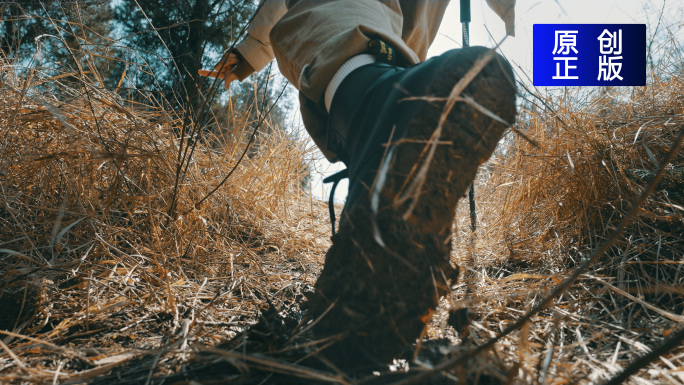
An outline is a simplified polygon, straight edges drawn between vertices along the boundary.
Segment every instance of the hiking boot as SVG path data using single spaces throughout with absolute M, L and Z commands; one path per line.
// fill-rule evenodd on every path
M 309 299 L 309 311 L 314 320 L 312 328 L 317 338 L 329 337 L 335 342 L 322 352 L 325 357 L 341 368 L 355 371 L 373 368 L 387 363 L 420 336 L 442 296 L 449 290 L 448 278 L 458 275 L 450 265 L 451 229 L 457 203 L 474 179 L 479 165 L 489 158 L 508 125 L 513 123 L 516 114 L 514 78 L 510 66 L 504 58 L 486 48 L 474 47 L 450 51 L 408 69 L 381 63 L 366 65 L 348 75 L 335 93 L 329 117 L 329 145 L 349 168 L 350 188 L 338 231 L 326 256 L 324 268 Z M 478 61 L 486 56 L 490 59 L 459 94 L 470 102 L 459 99 L 442 120 L 450 93 Z

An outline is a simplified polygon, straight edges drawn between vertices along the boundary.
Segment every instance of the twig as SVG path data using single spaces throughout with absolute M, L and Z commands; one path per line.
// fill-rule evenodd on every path
M 604 384 L 605 385 L 615 385 L 620 384 L 627 380 L 630 376 L 650 363 L 654 360 L 680 345 L 684 340 L 684 328 L 683 328 L 667 339 L 660 345 L 656 347 L 650 352 L 637 359 L 619 374 Z
M 180 145 L 178 152 L 177 163 L 173 193 L 169 207 L 168 214 L 169 219 L 173 218 L 176 207 L 180 185 L 187 171 L 187 167 L 190 163 L 197 141 L 196 139 L 190 149 L 190 146 L 182 147 L 186 136 L 186 124 L 184 121 L 181 128 Z M 208 101 L 216 95 L 218 88 L 217 84 L 220 84 L 218 76 L 212 82 L 210 86 L 210 91 L 208 95 L 204 100 L 199 112 L 197 116 L 201 116 L 208 107 Z M 250 19 L 241 30 L 229 49 L 233 50 L 235 45 L 247 30 L 252 21 L 263 4 L 261 3 Z M 195 137 L 195 128 L 190 133 L 189 137 Z M 218 70 L 221 71 L 226 63 L 222 63 Z M 145 14 L 145 17 L 150 25 L 152 24 Z M 162 41 L 167 51 L 170 51 Z M 139 10 L 143 10 L 138 3 Z M 176 69 L 179 67 L 173 62 Z M 160 40 L 161 38 L 157 32 Z M 185 171 L 183 166 L 185 164 Z M 243 5 L 247 2 L 245 1 Z
M 7 352 L 10 357 L 14 360 L 17 365 L 18 366 L 23 369 L 27 369 L 26 365 L 25 365 L 21 360 L 5 343 L 0 340 L 0 348 L 6 352 Z
M 183 216 L 187 215 L 191 211 L 200 207 L 202 203 L 212 195 L 220 188 L 224 185 L 240 164 L 247 153 L 256 136 L 257 131 L 266 118 L 272 110 L 277 104 L 280 99 L 284 93 L 287 85 L 285 85 L 276 99 L 267 112 L 263 116 L 259 121 L 255 127 L 250 138 L 241 155 L 235 165 L 219 184 L 196 203 L 190 209 L 183 213 Z
M 611 290 L 623 296 L 628 298 L 633 301 L 675 322 L 684 323 L 684 316 L 678 315 L 668 311 L 661 309 L 646 302 L 637 298 L 623 290 L 620 289 L 601 279 L 597 277 L 592 277 L 596 280 L 604 285 Z

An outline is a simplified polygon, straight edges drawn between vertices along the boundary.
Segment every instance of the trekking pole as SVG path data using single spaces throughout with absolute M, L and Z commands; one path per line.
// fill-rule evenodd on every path
M 462 44 L 464 48 L 469 47 L 469 22 L 471 21 L 470 0 L 460 0 L 460 15 L 462 26 Z M 471 228 L 472 232 L 476 232 L 477 219 L 475 202 L 474 197 L 474 185 L 475 181 L 474 180 L 470 187 L 469 192 L 469 202 L 470 210 Z
M 460 14 L 462 26 L 462 37 L 463 47 L 469 47 L 469 22 L 471 21 L 470 0 L 460 0 Z

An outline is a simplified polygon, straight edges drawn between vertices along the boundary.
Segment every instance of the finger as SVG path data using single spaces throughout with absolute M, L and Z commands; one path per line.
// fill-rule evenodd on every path
M 218 77 L 219 75 L 219 71 L 215 70 L 205 70 L 201 69 L 197 71 L 200 76 L 211 77 Z
M 229 89 L 230 83 L 236 80 L 238 80 L 237 76 L 233 73 L 228 74 L 224 79 L 224 85 L 225 89 Z
M 240 57 L 236 54 L 234 53 L 230 53 L 228 54 L 223 56 L 222 60 L 231 60 L 236 62 L 239 61 Z
M 240 61 L 239 57 L 236 55 L 232 53 L 226 56 L 225 56 L 216 64 L 214 68 L 218 69 L 222 67 L 230 67 L 236 64 Z

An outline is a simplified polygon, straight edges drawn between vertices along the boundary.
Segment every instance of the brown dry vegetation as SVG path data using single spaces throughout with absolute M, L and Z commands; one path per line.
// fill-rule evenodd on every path
M 315 280 L 330 239 L 326 205 L 309 198 L 299 185 L 312 150 L 303 142 L 274 130 L 260 153 L 237 162 L 250 134 L 207 137 L 198 144 L 191 158 L 181 158 L 189 142 L 177 139 L 182 120 L 171 112 L 132 103 L 98 87 L 94 70 L 72 73 L 70 86 L 36 68 L 19 73 L 8 63 L 1 64 L 0 75 L 0 383 L 156 383 L 193 380 L 228 383 L 290 382 L 295 377 L 334 383 L 351 383 L 341 374 L 296 364 L 287 354 L 292 326 L 262 331 L 263 339 L 255 348 L 239 339 L 219 350 L 210 348 L 233 336 L 278 309 L 285 320 L 301 317 L 302 296 Z M 670 41 L 669 54 L 645 87 L 587 93 L 579 88 L 554 97 L 528 92 L 516 127 L 539 146 L 512 133 L 481 174 L 477 186 L 479 229 L 470 235 L 466 205 L 460 205 L 453 260 L 465 272 L 426 333 L 437 345 L 421 344 L 429 354 L 406 375 L 377 381 L 426 383 L 412 374 L 428 374 L 432 364 L 448 367 L 438 383 L 470 383 L 485 378 L 492 383 L 601 383 L 680 329 L 684 320 L 684 153 L 680 148 L 656 189 L 618 239 L 571 287 L 521 328 L 500 340 L 492 350 L 459 361 L 460 352 L 493 338 L 551 292 L 609 238 L 645 186 L 654 178 L 684 127 L 684 78 L 681 47 Z M 684 383 L 684 349 L 679 346 L 630 378 L 629 383 Z M 473 321 L 460 340 L 448 320 L 449 310 L 470 307 Z M 196 207 L 232 171 L 227 182 Z M 192 368 L 217 362 L 200 374 Z M 269 377 L 271 373 L 285 373 L 292 377 Z M 178 166 L 188 167 L 180 179 Z M 444 344 L 442 337 L 462 346 Z
M 490 161 L 478 184 L 480 227 L 476 235 L 470 235 L 468 214 L 463 204 L 457 250 L 459 264 L 469 268 L 463 290 L 472 294 L 456 297 L 452 306 L 459 307 L 471 302 L 478 315 L 475 334 L 480 341 L 493 337 L 546 296 L 606 242 L 660 169 L 664 168 L 663 177 L 623 233 L 571 287 L 516 334 L 496 345 L 501 358 L 520 366 L 519 379 L 524 383 L 538 383 L 544 376 L 548 381 L 601 383 L 676 330 L 681 330 L 684 322 L 684 215 L 684 151 L 681 146 L 668 166 L 662 162 L 681 138 L 684 122 L 684 75 L 680 65 L 654 72 L 648 86 L 625 89 L 603 89 L 589 94 L 583 89 L 566 89 L 564 94 L 547 97 L 537 90 L 524 104 L 517 126 L 530 140 L 512 134 L 497 156 Z M 681 345 L 672 353 L 632 379 L 633 383 L 684 383 L 684 349 Z M 682 50 L 674 50 L 663 60 L 681 64 Z M 552 354 L 551 363 L 543 363 L 547 354 Z
M 84 370 L 101 367 L 103 363 L 140 354 L 143 349 L 154 349 L 180 337 L 191 335 L 191 341 L 214 345 L 253 321 L 268 299 L 276 305 L 293 301 L 300 291 L 315 280 L 327 243 L 326 206 L 306 198 L 298 186 L 306 171 L 304 161 L 311 156 L 305 144 L 283 134 L 269 136 L 267 149 L 257 157 L 245 157 L 225 184 L 197 208 L 193 207 L 228 175 L 245 147 L 245 141 L 211 136 L 198 145 L 188 165 L 187 173 L 176 188 L 176 173 L 183 144 L 174 132 L 181 126 L 172 113 L 126 102 L 95 86 L 92 79 L 76 73 L 84 88 L 65 87 L 55 79 L 45 79 L 38 70 L 27 77 L 17 77 L 10 66 L 3 66 L 0 111 L 2 145 L 0 227 L 0 270 L 2 274 L 0 332 L 3 336 L 1 382 L 39 382 L 53 377 L 61 382 Z M 73 94 L 71 101 L 57 100 L 50 91 Z M 35 88 L 45 81 L 54 89 L 41 93 Z M 174 194 L 177 201 L 174 212 L 169 213 Z M 238 131 L 232 138 L 249 137 Z

